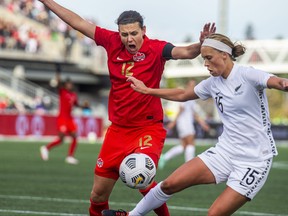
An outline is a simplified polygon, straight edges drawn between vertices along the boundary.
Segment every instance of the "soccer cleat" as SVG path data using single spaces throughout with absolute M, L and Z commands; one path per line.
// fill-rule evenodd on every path
M 121 210 L 110 210 L 106 209 L 108 210 L 104 210 L 101 212 L 102 216 L 128 216 L 129 214 L 129 213 L 125 211 L 120 209 Z
M 67 156 L 69 157 L 66 157 L 65 162 L 69 164 L 76 165 L 80 162 L 75 158 L 71 156 Z
M 158 164 L 158 167 L 160 170 L 163 169 L 166 163 L 166 161 L 163 154 L 161 154 Z
M 40 152 L 42 160 L 47 161 L 49 160 L 49 151 L 46 146 L 43 146 L 40 148 Z

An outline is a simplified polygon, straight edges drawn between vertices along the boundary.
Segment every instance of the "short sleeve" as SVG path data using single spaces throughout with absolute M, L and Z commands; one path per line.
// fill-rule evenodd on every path
M 211 97 L 211 84 L 212 80 L 211 77 L 207 79 L 202 81 L 197 85 L 195 86 L 194 91 L 195 93 L 200 99 L 205 100 Z
M 113 36 L 114 34 L 115 36 L 115 32 L 102 28 L 98 26 L 96 26 L 95 34 L 94 35 L 94 39 L 95 43 L 99 46 L 103 46 L 106 50 L 109 47 L 110 41 Z
M 245 79 L 249 82 L 254 86 L 257 88 L 267 88 L 267 82 L 270 77 L 274 75 L 261 70 L 258 70 L 251 67 L 249 67 L 245 72 Z

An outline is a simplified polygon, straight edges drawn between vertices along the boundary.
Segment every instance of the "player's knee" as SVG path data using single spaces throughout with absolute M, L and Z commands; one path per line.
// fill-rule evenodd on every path
M 164 193 L 168 195 L 172 195 L 175 191 L 174 192 L 174 187 L 172 182 L 166 179 L 167 180 L 164 180 L 161 184 L 161 189 Z
M 105 196 L 106 195 L 101 193 L 101 192 L 99 193 L 98 191 L 94 190 L 91 191 L 90 199 L 94 202 L 98 203 L 107 201 L 108 198 Z

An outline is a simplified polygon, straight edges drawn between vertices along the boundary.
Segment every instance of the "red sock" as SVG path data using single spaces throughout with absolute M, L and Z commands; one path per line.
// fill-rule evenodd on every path
M 60 138 L 57 138 L 56 140 L 50 143 L 46 146 L 48 150 L 49 150 L 54 147 L 60 144 L 62 143 L 60 142 L 62 142 Z
M 109 205 L 107 200 L 106 202 L 97 203 L 93 202 L 90 198 L 90 206 L 89 210 L 90 216 L 100 216 L 102 215 L 101 212 L 106 209 L 109 209 Z
M 159 216 L 170 216 L 170 214 L 166 203 L 163 204 L 163 205 L 156 209 L 154 209 L 154 212 Z M 142 195 L 144 196 L 153 188 L 158 184 L 154 181 L 150 186 L 150 187 L 143 190 L 139 190 Z
M 72 139 L 72 143 L 70 145 L 68 153 L 68 156 L 74 156 L 75 151 L 77 146 L 77 138 L 73 137 Z

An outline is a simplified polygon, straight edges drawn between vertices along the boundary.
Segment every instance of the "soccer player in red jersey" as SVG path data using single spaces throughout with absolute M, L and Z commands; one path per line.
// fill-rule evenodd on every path
M 73 90 L 73 85 L 72 80 L 68 79 L 63 83 L 61 83 L 60 72 L 60 68 L 61 67 L 57 66 L 56 76 L 56 80 L 59 93 L 59 113 L 57 119 L 57 126 L 59 137 L 58 135 L 57 139 L 45 146 L 42 146 L 40 149 L 41 156 L 44 161 L 47 161 L 49 158 L 49 151 L 53 148 L 59 145 L 63 142 L 65 136 L 68 134 L 71 136 L 72 140 L 68 151 L 68 155 L 65 160 L 66 163 L 75 165 L 79 162 L 74 156 L 75 151 L 77 146 L 77 126 L 75 123 L 71 114 L 74 106 L 79 106 L 78 102 L 77 95 Z
M 142 15 L 135 11 L 125 11 L 117 18 L 118 32 L 107 30 L 85 20 L 70 10 L 61 6 L 52 0 L 39 0 L 65 22 L 88 37 L 95 41 L 96 44 L 105 48 L 108 58 L 108 67 L 110 76 L 111 86 L 108 108 L 109 119 L 112 123 L 108 129 L 100 152 L 97 161 L 95 169 L 94 182 L 90 199 L 91 204 L 89 210 L 91 216 L 97 216 L 101 215 L 102 210 L 109 209 L 108 199 L 119 176 L 119 167 L 124 157 L 132 153 L 139 152 L 149 155 L 157 165 L 163 147 L 166 134 L 162 121 L 163 117 L 163 112 L 160 99 L 149 95 L 142 95 L 134 91 L 130 88 L 130 84 L 126 82 L 127 78 L 132 75 L 143 81 L 148 85 L 154 88 L 159 87 L 164 68 L 165 62 L 170 59 L 191 59 L 197 57 L 200 53 L 201 44 L 205 38 L 216 30 L 214 24 L 205 24 L 203 30 L 200 34 L 200 42 L 188 46 L 178 47 L 164 41 L 150 39 L 146 35 L 146 26 L 144 26 Z M 169 212 L 166 203 L 154 210 L 158 216 L 168 216 Z M 150 189 L 156 186 L 156 182 L 152 182 L 146 189 L 139 191 L 144 195 L 150 191 Z

